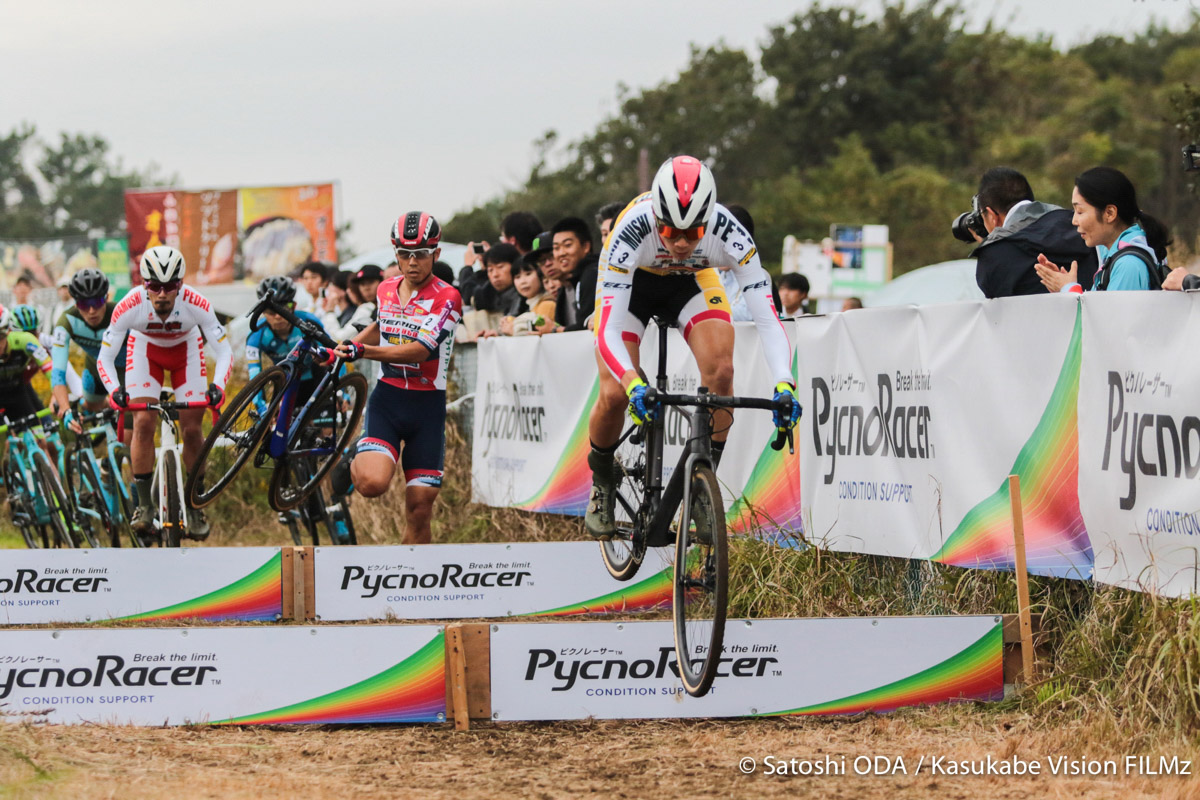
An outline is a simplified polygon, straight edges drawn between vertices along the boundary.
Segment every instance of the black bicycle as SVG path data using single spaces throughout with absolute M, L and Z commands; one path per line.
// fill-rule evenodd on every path
M 637 573 L 648 547 L 675 545 L 673 606 L 675 648 L 680 677 L 688 694 L 698 697 L 707 694 L 716 675 L 722 652 L 728 593 L 728 559 L 724 504 L 713 466 L 711 449 L 712 413 L 715 409 L 751 408 L 776 411 L 790 418 L 792 400 L 781 401 L 712 395 L 701 385 L 693 396 L 667 393 L 667 325 L 657 319 L 659 330 L 658 371 L 654 387 L 646 391 L 646 408 L 657 408 L 658 414 L 641 426 L 630 426 L 620 439 L 641 447 L 634 457 L 617 456 L 618 482 L 615 503 L 616 536 L 601 543 L 604 563 L 615 579 L 627 581 Z M 665 435 L 665 408 L 675 408 L 690 425 L 690 434 L 669 481 L 663 485 L 663 451 Z M 778 432 L 771 448 L 780 451 L 785 441 L 794 453 L 793 433 L 790 428 Z

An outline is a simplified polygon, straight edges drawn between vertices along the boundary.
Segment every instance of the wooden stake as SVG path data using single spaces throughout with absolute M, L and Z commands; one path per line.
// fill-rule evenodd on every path
M 304 622 L 306 615 L 306 606 L 305 595 L 307 584 L 305 569 L 309 549 L 305 547 L 294 547 L 292 564 L 293 572 L 292 620 L 298 622 Z
M 463 636 L 463 631 L 461 625 L 449 625 L 446 629 L 447 679 L 450 684 L 450 696 L 456 730 L 470 730 L 470 713 L 467 696 L 466 661 L 466 651 Z
M 1014 536 L 1018 606 L 1022 659 L 1025 683 L 1031 683 L 1035 680 L 1034 659 L 1028 573 L 1027 569 L 1022 506 L 1019 475 L 1009 475 L 1009 489 Z

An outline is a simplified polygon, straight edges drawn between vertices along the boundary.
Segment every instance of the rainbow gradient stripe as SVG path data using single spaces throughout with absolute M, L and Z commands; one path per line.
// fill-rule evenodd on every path
M 673 567 L 668 567 L 650 577 L 607 594 L 583 602 L 570 604 L 540 612 L 534 612 L 523 616 L 553 616 L 560 617 L 587 614 L 612 613 L 628 613 L 671 608 L 673 592 Z
M 436 722 L 445 720 L 445 651 L 444 634 L 440 631 L 434 638 L 411 656 L 378 674 L 352 685 L 315 698 L 272 710 L 221 721 L 213 724 L 332 724 L 402 722 Z
M 801 502 L 801 460 L 799 442 L 795 444 L 795 453 L 788 454 L 786 448 L 776 451 L 769 447 L 776 434 L 772 431 L 763 448 L 740 497 L 731 504 L 725 516 L 730 533 L 752 534 L 787 539 L 798 537 L 803 532 Z M 793 353 L 791 368 L 794 381 L 798 366 L 798 353 Z M 798 426 L 793 434 L 798 438 L 801 430 Z
M 282 614 L 282 551 L 276 553 L 252 573 L 224 587 L 196 598 L 155 610 L 119 618 L 132 621 L 190 619 L 255 621 L 278 619 Z
M 967 699 L 972 700 L 995 701 L 1003 698 L 1003 636 L 1001 623 L 996 623 L 989 631 L 968 647 L 937 665 L 886 685 L 825 703 L 760 715 L 765 716 L 812 714 L 852 714 L 866 712 L 885 712 L 904 707 Z
M 514 507 L 526 510 L 567 515 L 582 516 L 585 512 L 592 481 L 591 471 L 586 460 L 590 445 L 588 430 L 588 413 L 598 397 L 599 377 L 594 380 L 584 406 L 584 410 L 576 424 L 561 455 L 545 484 L 528 500 L 516 503 Z
M 1029 573 L 1086 579 L 1092 574 L 1093 554 L 1078 502 L 1078 397 L 1081 356 L 1081 309 L 1077 309 L 1074 329 L 1057 382 L 1038 425 L 1018 455 L 1010 473 L 1019 475 Z M 1005 478 L 999 489 L 969 511 L 931 560 L 963 567 L 1015 570 L 1015 555 L 1008 484 Z
M 803 530 L 801 515 L 800 448 L 790 455 L 785 448 L 778 451 L 771 449 L 770 442 L 776 435 L 772 432 L 746 484 L 743 494 L 732 503 L 726 513 L 727 525 L 731 533 L 753 534 L 761 536 L 775 534 L 786 537 L 798 536 Z

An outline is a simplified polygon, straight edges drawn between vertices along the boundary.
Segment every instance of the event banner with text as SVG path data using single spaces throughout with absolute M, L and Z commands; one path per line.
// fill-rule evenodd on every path
M 143 549 L 7 550 L 0 568 L 0 624 L 34 624 L 112 620 L 161 620 L 182 619 L 275 621 L 282 613 L 281 549 L 264 547 Z
M 546 337 L 497 338 L 480 341 L 473 443 L 474 499 L 489 504 L 562 514 L 583 515 L 590 487 L 588 415 L 599 390 L 592 334 L 583 332 Z M 718 475 L 725 495 L 729 525 L 734 532 L 753 526 L 764 532 L 800 530 L 799 440 L 794 455 L 769 449 L 774 432 L 769 412 L 740 410 L 736 415 Z M 774 389 L 756 331 L 750 323 L 735 326 L 735 393 L 769 398 Z M 667 351 L 668 392 L 694 392 L 701 383 L 695 361 L 678 331 L 670 330 Z M 691 432 L 685 418 L 676 410 L 667 410 L 663 477 L 668 480 Z M 652 377 L 657 370 L 658 334 L 652 326 L 642 342 L 641 363 Z M 619 454 L 628 465 L 635 464 L 640 451 L 626 443 Z M 790 338 L 795 339 L 792 323 L 786 323 Z
M 1024 511 L 1028 563 L 1032 572 L 1080 577 L 1090 575 L 1091 553 L 1078 504 L 1076 407 L 1079 367 L 1079 303 L 1070 296 L 1015 298 L 1002 303 L 957 303 L 926 307 L 885 308 L 802 319 L 798 325 L 798 357 L 805 416 L 801 423 L 803 509 L 812 539 L 835 550 L 934 560 L 966 567 L 1013 569 L 1015 561 L 1007 477 L 1019 474 Z
M 316 548 L 314 567 L 317 618 L 326 622 L 390 618 L 409 619 L 448 619 L 502 617 L 529 615 L 562 616 L 602 613 L 629 613 L 670 607 L 672 587 L 669 568 L 672 551 L 667 548 L 648 552 L 638 575 L 627 583 L 614 580 L 602 563 L 599 545 L 586 542 L 532 542 L 528 543 Z
M 1088 294 L 1083 301 L 1083 365 L 1079 390 L 1080 468 L 1080 502 L 1095 552 L 1095 576 L 1098 581 L 1175 596 L 1197 595 L 1200 579 L 1200 371 L 1195 355 L 1200 336 L 1200 294 L 1123 292 Z
M 409 626 L 104 629 L 0 631 L 0 720 L 14 720 L 33 712 L 49 723 L 107 723 L 145 725 L 238 724 L 437 722 L 445 720 L 445 643 L 441 627 Z
M 958 617 L 729 620 L 717 679 L 706 697 L 687 696 L 679 680 L 671 622 L 608 622 L 499 625 L 491 634 L 491 697 L 494 720 L 611 719 L 715 717 L 797 714 L 847 714 L 963 699 L 996 700 L 1003 696 L 1002 625 L 999 616 Z

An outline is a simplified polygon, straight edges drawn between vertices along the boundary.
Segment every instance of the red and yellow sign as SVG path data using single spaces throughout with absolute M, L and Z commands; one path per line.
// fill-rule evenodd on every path
M 131 264 L 136 275 L 136 265 L 145 249 L 161 244 L 173 245 L 183 253 L 188 268 L 184 279 L 199 285 L 225 283 L 242 279 L 257 280 L 272 275 L 286 274 L 310 259 L 337 263 L 334 210 L 334 188 L 332 184 L 194 191 L 162 190 L 125 192 L 125 201 Z

